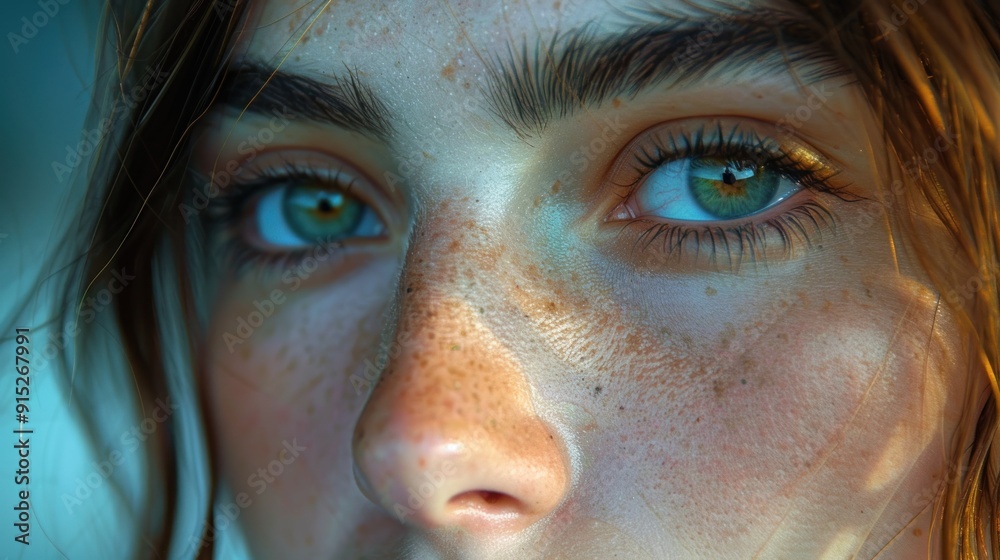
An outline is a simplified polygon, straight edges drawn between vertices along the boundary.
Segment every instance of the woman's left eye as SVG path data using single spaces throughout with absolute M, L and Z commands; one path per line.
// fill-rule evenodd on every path
M 347 190 L 342 190 L 310 180 L 292 180 L 263 194 L 254 206 L 252 211 L 254 235 L 260 243 L 274 250 L 287 250 L 357 238 L 368 238 L 379 237 L 385 233 L 385 226 L 370 206 Z
M 635 212 L 639 215 L 680 221 L 703 222 L 734 219 L 752 216 L 784 200 L 803 188 L 767 163 L 750 159 L 725 159 L 713 157 L 688 157 L 669 162 L 657 168 L 649 174 L 634 193 L 634 208 L 622 208 L 622 212 Z M 623 214 L 622 218 L 637 217 Z

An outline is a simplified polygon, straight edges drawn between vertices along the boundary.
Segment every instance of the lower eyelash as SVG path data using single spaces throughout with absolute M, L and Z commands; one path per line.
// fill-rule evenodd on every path
M 267 188 L 281 188 L 280 184 L 303 180 L 322 182 L 337 186 L 327 176 L 311 168 L 297 165 L 289 160 L 282 167 L 264 169 L 257 172 L 254 180 L 245 182 L 234 182 L 227 191 L 209 201 L 203 221 L 209 236 L 217 236 L 222 239 L 218 250 L 226 265 L 234 268 L 235 274 L 241 276 L 255 271 L 263 275 L 279 270 L 286 270 L 303 260 L 316 247 L 306 246 L 300 249 L 270 252 L 254 249 L 243 240 L 242 226 L 248 202 Z M 326 244 L 326 250 L 332 253 L 343 247 L 342 243 Z M 193 179 L 205 182 L 209 179 L 192 170 Z M 330 174 L 335 176 L 337 170 L 331 168 Z
M 668 223 L 640 217 L 625 222 L 620 230 L 619 236 L 631 232 L 641 224 L 651 224 L 638 234 L 632 246 L 635 251 L 647 251 L 652 247 L 654 257 L 678 262 L 687 257 L 707 256 L 710 264 L 717 265 L 720 251 L 728 260 L 728 266 L 737 270 L 745 262 L 767 262 L 762 256 L 774 250 L 768 244 L 769 233 L 776 233 L 780 243 L 780 250 L 783 258 L 790 258 L 797 243 L 805 243 L 807 247 L 812 247 L 815 234 L 836 230 L 835 215 L 818 200 L 811 200 L 772 218 L 729 225 L 711 225 L 693 226 L 681 223 Z

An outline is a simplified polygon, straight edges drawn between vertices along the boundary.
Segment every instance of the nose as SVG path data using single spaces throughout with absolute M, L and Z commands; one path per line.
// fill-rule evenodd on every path
M 525 528 L 554 510 L 562 500 L 567 488 L 568 464 L 560 437 L 536 414 L 524 373 L 507 346 L 484 325 L 479 311 L 466 298 L 450 293 L 445 277 L 451 273 L 442 256 L 421 280 L 419 289 L 407 288 L 398 308 L 396 340 L 401 342 L 395 356 L 389 358 L 357 424 L 352 444 L 358 485 L 369 498 L 403 522 L 428 529 L 457 527 L 474 534 L 509 534 Z M 407 286 L 409 273 L 404 273 L 402 283 Z

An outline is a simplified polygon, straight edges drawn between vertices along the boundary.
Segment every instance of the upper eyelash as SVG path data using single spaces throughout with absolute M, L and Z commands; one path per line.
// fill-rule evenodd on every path
M 204 214 L 203 223 L 209 235 L 222 235 L 222 254 L 231 260 L 240 275 L 251 265 L 264 264 L 273 267 L 284 267 L 309 253 L 311 247 L 270 253 L 251 248 L 242 239 L 238 228 L 242 227 L 247 201 L 264 190 L 299 181 L 314 181 L 328 185 L 333 189 L 349 190 L 350 185 L 343 185 L 336 178 L 342 170 L 334 167 L 322 170 L 309 166 L 303 166 L 286 159 L 280 166 L 254 170 L 254 179 L 247 181 L 234 181 L 218 196 L 210 200 Z M 192 175 L 196 180 L 207 182 L 209 178 L 192 169 Z
M 666 143 L 661 143 L 658 136 L 651 137 L 651 144 L 634 155 L 633 169 L 637 174 L 637 179 L 625 186 L 634 188 L 652 171 L 663 164 L 680 159 L 714 157 L 737 160 L 752 159 L 760 163 L 773 166 L 782 176 L 814 191 L 828 192 L 845 200 L 852 200 L 860 198 L 843 190 L 850 185 L 831 186 L 831 181 L 839 172 L 821 164 L 811 166 L 793 157 L 772 139 L 760 136 L 754 131 L 744 131 L 735 126 L 726 133 L 720 122 L 712 133 L 704 126 L 691 134 L 669 135 Z
M 866 198 L 846 190 L 849 184 L 835 185 L 831 183 L 838 171 L 820 163 L 810 165 L 792 156 L 775 140 L 733 127 L 726 134 L 720 122 L 714 130 L 703 127 L 689 134 L 670 134 L 662 141 L 660 135 L 653 135 L 649 144 L 632 156 L 636 180 L 620 186 L 628 189 L 620 197 L 624 201 L 634 194 L 640 184 L 654 171 L 663 164 L 682 159 L 712 157 L 736 160 L 747 159 L 771 166 L 784 177 L 807 189 L 830 194 L 847 202 L 855 202 Z M 647 249 L 658 239 L 662 240 L 662 255 L 679 255 L 687 239 L 692 239 L 699 253 L 704 242 L 708 250 L 710 262 L 715 263 L 721 245 L 731 265 L 738 268 L 745 255 L 755 260 L 758 252 L 768 250 L 765 242 L 768 228 L 777 231 L 786 258 L 790 253 L 793 238 L 799 238 L 809 246 L 813 245 L 808 233 L 808 228 L 836 227 L 835 215 L 819 201 L 813 200 L 788 210 L 777 216 L 761 219 L 747 218 L 738 223 L 721 225 L 709 223 L 696 225 L 639 217 L 625 221 L 619 233 L 623 234 L 633 230 L 629 226 L 640 223 L 651 225 L 635 238 L 633 248 Z

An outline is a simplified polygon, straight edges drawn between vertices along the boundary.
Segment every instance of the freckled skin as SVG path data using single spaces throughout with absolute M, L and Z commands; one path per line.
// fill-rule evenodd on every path
M 710 262 L 702 253 L 677 256 L 634 249 L 640 232 L 604 221 L 621 199 L 606 179 L 620 150 L 640 132 L 665 121 L 743 113 L 756 122 L 775 122 L 807 99 L 790 77 L 661 89 L 554 122 L 541 138 L 524 142 L 498 122 L 484 106 L 481 55 L 494 55 L 514 36 L 533 40 L 607 16 L 608 3 L 583 1 L 495 3 L 484 1 L 437 4 L 341 2 L 321 15 L 284 69 L 321 78 L 351 63 L 397 117 L 398 137 L 388 146 L 300 121 L 277 135 L 271 149 L 322 149 L 381 180 L 380 169 L 398 170 L 399 156 L 419 155 L 405 182 L 376 206 L 391 217 L 385 240 L 352 245 L 322 265 L 294 290 L 281 280 L 286 267 L 262 274 L 221 275 L 204 360 L 220 482 L 254 500 L 238 518 L 256 558 L 418 558 L 604 558 L 616 553 L 638 558 L 874 558 L 935 557 L 928 493 L 947 475 L 951 435 L 958 426 L 968 368 L 960 329 L 946 307 L 936 308 L 935 293 L 908 246 L 899 240 L 894 254 L 883 224 L 860 226 L 854 216 L 865 204 L 822 199 L 842 228 L 815 232 L 788 257 L 769 250 L 762 261 Z M 839 160 L 858 194 L 871 195 L 877 179 L 870 162 L 882 150 L 875 125 L 856 90 L 843 86 L 799 133 Z M 302 8 L 285 25 L 252 27 L 237 50 L 268 61 L 312 16 Z M 222 338 L 276 287 L 288 297 L 233 353 Z M 605 116 L 620 116 L 624 128 L 581 174 L 569 161 L 581 144 L 601 135 Z M 276 459 L 290 440 L 306 448 L 261 490 L 249 478 Z M 253 22 L 277 21 L 300 5 L 276 0 L 254 5 Z M 237 157 L 221 134 L 199 146 L 202 164 Z M 925 243 L 950 251 L 937 224 L 927 223 Z M 432 142 L 427 139 L 457 110 L 460 124 Z M 233 130 L 259 126 L 249 114 Z M 863 122 L 873 140 L 858 143 Z M 375 381 L 371 363 L 386 366 Z

